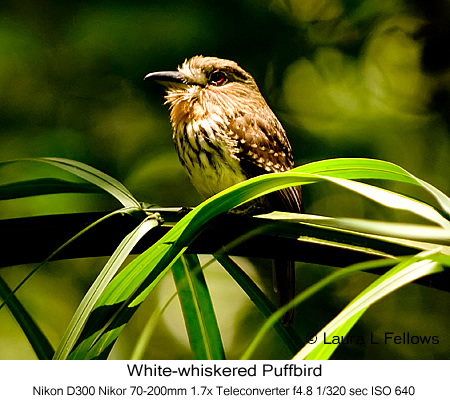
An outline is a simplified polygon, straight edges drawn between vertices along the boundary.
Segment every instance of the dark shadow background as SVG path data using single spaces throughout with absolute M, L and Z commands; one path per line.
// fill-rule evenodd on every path
M 388 1 L 366 0 L 248 0 L 213 3 L 204 0 L 180 1 L 79 1 L 68 3 L 46 0 L 5 1 L 0 2 L 0 161 L 39 156 L 64 157 L 84 162 L 120 179 L 139 200 L 164 206 L 194 206 L 202 200 L 187 180 L 173 148 L 167 107 L 163 105 L 163 89 L 142 79 L 148 72 L 172 69 L 194 54 L 211 55 L 235 60 L 255 77 L 260 89 L 288 132 L 297 164 L 333 157 L 369 157 L 392 161 L 449 194 L 450 117 L 449 74 L 450 4 L 447 0 Z M 336 353 L 336 358 L 449 358 L 450 348 L 448 308 L 450 303 L 448 294 L 411 286 L 373 306 L 354 331 L 363 335 L 394 330 L 441 337 L 439 346 L 345 346 Z M 55 345 L 89 284 L 104 263 L 103 259 L 50 263 L 20 294 Z M 225 310 L 219 318 L 230 357 L 237 357 L 249 339 L 248 331 L 263 321 L 219 268 L 211 268 L 210 278 L 217 305 Z M 53 195 L 1 202 L 0 219 L 84 211 L 110 210 L 118 205 L 104 195 Z M 306 212 L 324 215 L 397 219 L 404 214 L 387 212 L 356 196 L 326 185 L 305 191 Z M 298 312 L 298 322 L 312 332 L 319 329 L 372 279 L 365 275 L 343 282 L 307 304 Z M 146 358 L 189 358 L 181 317 L 175 307 L 155 334 L 155 343 L 170 343 L 151 347 Z M 33 358 L 32 353 L 6 310 L 0 311 L 0 358 Z M 112 355 L 116 358 L 126 358 L 155 303 L 169 296 L 172 284 L 169 276 L 165 288 L 137 315 Z M 0 184 L 43 176 L 62 176 L 62 172 L 34 165 L 13 165 L 0 170 Z M 258 356 L 262 358 L 288 357 L 282 346 L 273 335 Z M 298 284 L 303 288 L 327 272 L 318 266 L 299 266 L 305 278 Z M 1 271 L 12 287 L 31 267 L 23 266 Z M 270 276 L 262 277 L 268 288 Z M 229 298 L 241 299 L 230 305 Z

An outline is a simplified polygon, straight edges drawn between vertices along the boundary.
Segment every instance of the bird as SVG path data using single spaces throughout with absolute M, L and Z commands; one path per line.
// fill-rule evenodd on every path
M 166 87 L 166 102 L 169 106 L 174 143 L 180 162 L 186 170 L 192 184 L 203 197 L 207 198 L 233 185 L 259 175 L 284 172 L 294 168 L 294 160 L 291 146 L 282 125 L 263 97 L 253 77 L 235 62 L 230 60 L 198 55 L 184 61 L 176 70 L 153 72 L 145 76 L 145 81 L 155 81 Z M 235 212 L 246 214 L 253 214 L 272 211 L 303 212 L 301 187 L 289 187 L 253 200 L 248 204 L 238 207 Z M 295 264 L 292 260 L 277 258 L 274 262 L 274 289 L 278 292 L 280 305 L 287 304 L 295 295 Z M 292 308 L 280 319 L 284 325 L 291 325 L 294 313 Z

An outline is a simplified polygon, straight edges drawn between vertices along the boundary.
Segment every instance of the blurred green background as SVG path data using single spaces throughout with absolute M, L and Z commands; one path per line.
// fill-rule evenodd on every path
M 193 55 L 204 54 L 235 60 L 255 77 L 260 89 L 288 132 L 297 164 L 333 157 L 369 157 L 392 161 L 450 195 L 450 72 L 450 2 L 446 0 L 279 0 L 267 1 L 247 0 L 212 3 L 206 0 L 176 1 L 79 1 L 63 3 L 52 0 L 1 1 L 0 7 L 0 161 L 39 156 L 64 157 L 84 162 L 121 180 L 139 200 L 163 206 L 194 206 L 201 201 L 180 166 L 171 139 L 171 129 L 161 87 L 142 81 L 147 72 L 172 69 Z M 404 289 L 372 308 L 357 327 L 365 332 L 398 330 L 441 337 L 439 346 L 346 347 L 335 355 L 340 358 L 447 358 L 450 354 L 450 319 L 444 311 L 450 308 L 449 294 L 413 287 Z M 80 299 L 105 259 L 52 262 L 21 290 L 19 298 L 29 307 L 55 346 Z M 263 321 L 219 268 L 212 268 L 209 273 L 217 303 L 224 308 L 220 319 L 230 357 L 237 357 L 249 339 L 247 325 L 253 328 Z M 113 209 L 119 206 L 104 195 L 57 195 L 1 202 L 0 218 Z M 327 185 L 305 190 L 306 213 L 369 218 L 394 218 L 370 203 Z M 305 305 L 298 318 L 309 332 L 317 331 L 372 279 L 365 275 L 346 281 Z M 190 358 L 179 310 L 175 307 L 155 334 L 156 344 L 169 339 L 165 346 L 152 346 L 145 356 L 151 358 Z M 0 310 L 0 358 L 30 358 L 34 355 L 6 309 Z M 151 310 L 174 290 L 170 275 L 162 286 L 160 298 L 151 301 L 137 314 L 112 354 L 116 358 L 127 357 Z M 59 176 L 63 173 L 42 167 L 16 164 L 0 170 L 0 184 L 44 176 Z M 274 335 L 258 356 L 264 358 L 287 357 L 286 352 Z M 31 269 L 28 265 L 1 270 L 2 275 L 12 287 Z M 319 267 L 303 266 L 302 288 L 329 271 Z M 269 275 L 260 277 L 270 289 Z

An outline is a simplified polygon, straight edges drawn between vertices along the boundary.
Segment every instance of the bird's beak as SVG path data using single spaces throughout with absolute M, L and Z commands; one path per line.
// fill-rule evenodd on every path
M 187 83 L 183 76 L 180 72 L 176 71 L 162 71 L 160 72 L 154 72 L 147 74 L 144 78 L 144 80 L 152 80 L 157 82 L 167 87 L 186 87 Z

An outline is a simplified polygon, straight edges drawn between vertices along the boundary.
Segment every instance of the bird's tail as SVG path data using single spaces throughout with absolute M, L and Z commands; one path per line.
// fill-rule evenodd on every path
M 274 290 L 278 293 L 280 306 L 283 306 L 290 302 L 295 296 L 295 261 L 284 259 L 276 259 L 273 261 L 274 273 Z M 292 308 L 282 316 L 281 322 L 285 325 L 292 325 L 294 314 L 294 309 Z

